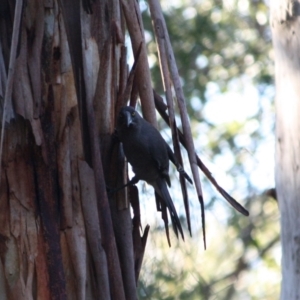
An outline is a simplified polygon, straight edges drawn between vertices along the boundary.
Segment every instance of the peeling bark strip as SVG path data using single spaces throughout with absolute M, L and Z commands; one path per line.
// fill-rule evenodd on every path
M 169 122 L 172 134 L 173 145 L 176 158 L 181 167 L 183 163 L 180 147 L 179 139 L 175 117 L 174 106 L 172 92 L 172 83 L 169 76 L 169 70 L 167 58 L 167 54 L 165 44 L 165 36 L 161 19 L 156 18 L 153 22 L 153 26 L 155 30 L 156 36 L 156 41 L 158 46 L 158 50 L 160 66 L 164 88 L 168 107 L 169 117 Z M 184 204 L 187 220 L 188 228 L 191 236 L 192 236 L 190 214 L 188 196 L 186 182 L 183 175 L 180 175 L 180 181 L 183 198 Z M 154 10 L 153 5 L 151 5 L 151 10 Z
M 100 148 L 96 137 L 95 118 L 93 111 L 90 109 L 88 114 L 89 116 L 89 123 L 90 135 L 92 138 L 91 142 L 92 154 L 92 160 L 94 172 L 95 180 L 97 183 L 95 188 L 97 197 L 99 219 L 103 238 L 103 246 L 106 252 L 108 262 L 109 274 L 111 293 L 112 299 L 125 299 L 125 295 L 124 288 L 119 259 L 117 251 L 115 237 L 114 237 L 111 214 L 106 191 L 106 185 L 104 179 L 103 167 L 102 165 Z
M 159 58 L 166 60 L 165 64 L 165 68 L 169 67 L 170 74 L 174 87 L 177 101 L 180 113 L 183 131 L 185 138 L 190 165 L 193 175 L 194 181 L 200 204 L 201 208 L 201 213 L 203 236 L 204 247 L 206 250 L 206 242 L 205 219 L 204 203 L 202 189 L 198 170 L 196 160 L 196 154 L 193 140 L 190 125 L 189 118 L 187 112 L 186 103 L 183 92 L 176 63 L 168 32 L 163 15 L 161 10 L 160 3 L 156 0 L 151 0 L 149 1 L 151 12 L 151 16 L 154 21 L 155 26 L 159 28 L 158 32 L 159 36 L 164 38 L 165 56 Z M 173 115 L 172 110 L 170 116 L 172 132 L 176 135 L 175 131 L 174 122 L 172 119 Z M 176 147 L 178 147 L 178 137 L 176 137 L 177 143 Z M 163 76 L 170 76 L 168 75 L 163 73 Z M 187 190 L 183 186 L 183 191 Z M 177 153 L 177 154 L 179 158 L 179 153 Z M 166 83 L 166 80 L 163 81 Z
M 155 108 L 152 90 L 151 80 L 149 67 L 144 37 L 143 25 L 141 21 L 141 14 L 139 9 L 138 4 L 135 0 L 121 0 L 122 5 L 127 25 L 131 40 L 134 53 L 136 55 L 138 51 L 141 44 L 142 44 L 140 63 L 138 64 L 137 73 L 137 84 L 142 105 L 142 109 L 143 115 L 146 119 L 156 127 L 157 127 L 157 122 L 155 112 Z
M 2 158 L 4 136 L 5 130 L 4 132 L 5 122 L 11 120 L 6 118 L 8 114 L 7 107 L 11 108 L 11 102 L 13 83 L 13 78 L 15 71 L 15 67 L 17 48 L 19 37 L 21 17 L 23 1 L 21 0 L 17 0 L 16 3 L 15 9 L 13 29 L 11 45 L 10 53 L 9 58 L 9 64 L 7 80 L 6 85 L 3 105 L 1 125 L 0 148 L 0 158 Z M 2 166 L 0 164 L 0 179 L 1 177 Z
M 78 107 L 80 115 L 81 133 L 83 142 L 83 146 L 85 158 L 91 164 L 91 152 L 90 145 L 88 124 L 86 106 L 86 93 L 83 70 L 83 56 L 81 32 L 81 0 L 58 0 L 63 16 L 63 20 L 66 30 L 69 47 L 69 53 L 72 63 L 73 70 L 73 74 L 75 81 L 76 90 L 78 103 Z
M 79 172 L 81 187 L 82 198 L 86 200 L 83 206 L 83 213 L 86 227 L 88 242 L 91 250 L 92 260 L 94 266 L 96 271 L 97 295 L 97 299 L 110 299 L 110 292 L 108 272 L 107 263 L 107 258 L 104 250 L 102 244 L 101 231 L 100 231 L 98 210 L 97 209 L 97 197 L 95 191 L 95 184 L 94 175 L 92 169 L 88 166 L 86 162 L 79 161 Z

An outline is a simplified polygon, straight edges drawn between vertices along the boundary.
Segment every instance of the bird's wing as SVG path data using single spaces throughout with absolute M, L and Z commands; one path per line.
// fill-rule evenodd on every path
M 147 147 L 149 150 L 149 155 L 151 156 L 153 163 L 157 169 L 160 176 L 164 178 L 169 186 L 171 186 L 171 184 L 169 176 L 169 164 L 168 151 L 166 145 L 167 145 L 165 141 L 162 137 L 158 130 L 151 125 L 147 122 L 144 128 L 146 128 L 147 134 L 141 138 L 146 138 L 147 140 Z

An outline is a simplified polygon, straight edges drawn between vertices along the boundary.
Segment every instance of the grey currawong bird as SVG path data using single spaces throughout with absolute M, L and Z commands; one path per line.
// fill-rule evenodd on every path
M 143 180 L 153 186 L 156 192 L 164 202 L 169 211 L 171 218 L 174 230 L 177 236 L 179 231 L 184 240 L 183 230 L 174 205 L 169 193 L 167 186 L 170 186 L 169 169 L 169 159 L 176 165 L 179 172 L 191 183 L 193 182 L 185 172 L 182 167 L 177 164 L 174 154 L 157 129 L 139 115 L 133 107 L 128 106 L 122 108 L 120 111 L 117 122 L 117 134 L 120 141 L 122 142 L 124 151 L 128 161 L 131 165 L 135 174 L 135 175 L 125 186 L 136 183 L 140 180 Z

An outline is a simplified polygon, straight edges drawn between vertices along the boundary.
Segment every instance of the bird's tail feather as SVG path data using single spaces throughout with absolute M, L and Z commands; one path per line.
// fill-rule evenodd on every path
M 183 240 L 184 240 L 184 236 L 180 221 L 176 211 L 176 209 L 174 205 L 168 190 L 165 180 L 162 178 L 158 178 L 153 185 L 155 190 L 159 195 L 165 203 L 169 211 L 171 218 L 174 231 L 177 237 L 178 237 L 178 231 L 179 231 L 181 235 Z

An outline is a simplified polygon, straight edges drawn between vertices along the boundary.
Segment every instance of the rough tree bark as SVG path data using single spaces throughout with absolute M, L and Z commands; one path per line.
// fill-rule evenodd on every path
M 276 106 L 276 188 L 281 217 L 282 270 L 281 300 L 287 299 L 291 300 L 300 298 L 300 201 L 299 195 L 300 187 L 300 98 L 300 44 L 299 40 L 300 28 L 300 5 L 299 1 L 284 0 L 270 1 L 271 9 L 271 27 L 272 31 L 275 56 Z
M 117 185 L 116 180 L 124 179 L 117 154 L 111 155 L 110 146 L 114 126 L 117 100 L 121 98 L 127 78 L 126 52 L 124 48 L 124 19 L 119 1 L 59 0 L 2 0 L 0 6 L 0 86 L 1 116 L 5 118 L 3 151 L 1 161 L 0 218 L 0 299 L 73 299 L 137 299 L 136 281 L 145 243 L 136 233 L 133 242 L 132 223 L 128 201 L 125 192 L 107 199 L 104 173 L 111 184 Z M 19 17 L 20 25 L 16 22 Z

